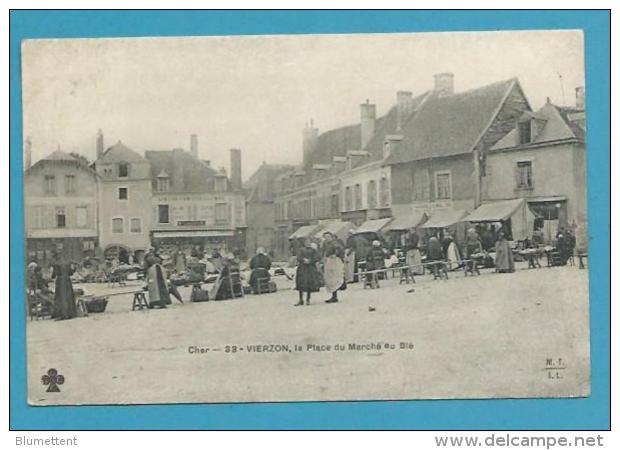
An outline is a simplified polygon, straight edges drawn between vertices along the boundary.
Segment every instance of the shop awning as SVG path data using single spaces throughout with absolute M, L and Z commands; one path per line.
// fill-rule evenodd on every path
M 424 212 L 420 212 L 414 213 L 397 217 L 388 225 L 387 229 L 390 230 L 400 231 L 419 227 L 422 223 L 426 221 L 428 217 Z
M 507 200 L 494 202 L 481 205 L 470 214 L 465 220 L 469 222 L 498 222 L 510 218 L 521 207 L 522 207 L 525 201 L 524 199 L 515 199 L 513 200 Z
M 319 230 L 322 226 L 318 224 L 313 224 L 315 225 L 308 225 L 302 226 L 289 236 L 289 239 L 301 239 L 309 237 L 314 233 Z
M 227 237 L 234 236 L 234 230 L 191 230 L 181 231 L 174 230 L 170 231 L 153 231 L 153 238 L 180 238 L 189 237 L 187 238 L 196 237 Z
M 368 220 L 361 225 L 356 231 L 355 229 L 355 234 L 370 233 L 377 233 L 383 229 L 386 225 L 392 221 L 392 218 L 385 218 L 383 219 L 376 219 Z
M 321 228 L 317 229 L 313 234 L 315 236 L 321 235 L 326 232 L 329 232 L 337 236 L 342 239 L 346 234 L 349 230 L 355 230 L 355 225 L 352 223 L 347 221 L 334 220 L 327 222 L 322 224 Z
M 429 219 L 422 225 L 419 227 L 424 229 L 437 228 L 444 228 L 449 227 L 459 222 L 463 221 L 463 218 L 468 214 L 464 211 L 460 210 L 441 210 L 433 213 Z

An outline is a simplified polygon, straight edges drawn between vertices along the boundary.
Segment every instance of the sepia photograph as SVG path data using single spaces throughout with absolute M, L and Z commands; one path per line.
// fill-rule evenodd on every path
M 91 405 L 589 397 L 591 390 L 584 38 L 581 30 L 56 39 L 32 39 L 21 42 L 24 220 L 27 388 L 29 405 Z

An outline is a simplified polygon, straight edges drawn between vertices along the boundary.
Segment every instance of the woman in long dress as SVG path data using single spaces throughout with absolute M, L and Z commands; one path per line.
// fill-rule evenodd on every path
M 164 270 L 161 265 L 162 260 L 156 253 L 154 249 L 151 249 L 145 256 L 144 261 L 146 272 L 146 276 L 147 288 L 149 296 L 149 304 L 151 308 L 155 306 L 162 308 L 164 308 L 171 303 L 168 286 L 164 274 Z
M 406 264 L 409 268 L 411 274 L 416 275 L 423 274 L 424 269 L 422 263 L 421 254 L 419 248 L 419 237 L 416 231 L 413 229 L 408 231 L 405 239 L 406 257 Z
M 77 309 L 75 297 L 72 284 L 70 277 L 75 271 L 74 265 L 61 257 L 56 260 L 52 267 L 52 277 L 55 281 L 54 308 L 53 317 L 59 320 L 71 319 L 77 317 Z
M 450 233 L 446 232 L 444 236 L 443 243 L 442 248 L 443 246 L 444 253 L 447 263 L 448 270 L 453 270 L 460 267 L 462 258 L 458 247 Z
M 317 251 L 311 247 L 311 242 L 308 238 L 302 248 L 297 251 L 297 262 L 298 264 L 295 279 L 295 288 L 299 293 L 299 300 L 294 306 L 299 306 L 304 304 L 303 298 L 303 294 L 306 293 L 305 304 L 310 305 L 311 292 L 318 292 L 320 288 L 320 280 L 317 265 L 320 259 Z
M 325 303 L 338 303 L 337 291 L 346 289 L 344 257 L 344 244 L 330 232 L 327 232 L 323 234 L 324 240 L 324 277 L 326 290 L 331 296 Z
M 512 251 L 510 247 L 509 241 L 505 237 L 504 233 L 500 232 L 498 239 L 495 245 L 495 260 L 496 272 L 503 273 L 511 273 L 515 271 L 514 261 Z

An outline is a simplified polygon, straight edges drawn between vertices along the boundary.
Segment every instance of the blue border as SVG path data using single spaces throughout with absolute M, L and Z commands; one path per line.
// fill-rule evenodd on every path
M 608 429 L 610 425 L 610 105 L 610 20 L 608 11 L 304 11 L 29 11 L 11 11 L 10 16 L 10 193 L 11 208 L 10 223 L 11 281 L 10 310 L 11 390 L 10 428 L 16 430 L 41 429 L 403 429 Z M 22 141 L 20 66 L 20 41 L 29 38 L 50 38 L 203 35 L 451 31 L 515 29 L 551 29 L 584 29 L 586 42 L 588 122 L 588 194 L 591 243 L 589 250 L 592 267 L 590 274 L 592 397 L 585 399 L 553 399 L 311 403 L 136 406 L 29 407 L 26 402 L 26 359 L 23 291 L 24 277 L 22 170 Z

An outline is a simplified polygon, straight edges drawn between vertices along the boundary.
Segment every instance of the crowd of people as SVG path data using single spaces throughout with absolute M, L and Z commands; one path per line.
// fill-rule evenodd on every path
M 437 278 L 440 270 L 450 271 L 464 268 L 466 272 L 476 271 L 478 267 L 494 267 L 498 273 L 512 273 L 515 269 L 513 246 L 508 235 L 509 229 L 491 226 L 469 228 L 459 243 L 447 229 L 425 232 L 422 238 L 416 229 L 403 230 L 390 244 L 378 234 L 357 234 L 350 232 L 345 242 L 333 233 L 324 232 L 321 239 L 305 239 L 303 245 L 294 247 L 295 276 L 294 281 L 298 296 L 295 306 L 309 305 L 313 294 L 324 288 L 327 295 L 326 304 L 339 303 L 339 292 L 347 289 L 347 284 L 362 281 L 372 288 L 379 288 L 378 281 L 385 276 L 388 261 L 402 267 L 411 275 L 419 275 L 428 271 Z M 207 275 L 212 274 L 219 280 L 212 299 L 217 300 L 235 297 L 231 283 L 231 273 L 241 277 L 239 256 L 214 249 L 208 256 L 200 246 L 191 247 L 191 253 L 177 246 L 162 256 L 153 246 L 143 256 L 141 270 L 145 282 L 144 290 L 148 292 L 150 306 L 164 308 L 171 303 L 171 296 L 184 303 L 176 285 L 204 282 Z M 34 259 L 27 266 L 27 288 L 29 296 L 36 296 L 39 306 L 49 311 L 49 315 L 59 320 L 69 319 L 77 316 L 76 298 L 71 279 L 78 265 L 64 258 L 62 254 L 55 253 L 49 277 L 45 277 L 41 268 Z M 271 292 L 272 257 L 262 246 L 248 262 L 249 275 L 245 281 L 251 292 L 256 294 Z M 553 247 L 544 247 L 548 253 L 552 248 L 558 258 L 557 265 L 565 265 L 574 252 L 576 241 L 572 230 L 560 227 L 556 235 Z M 527 238 L 519 243 L 521 249 L 543 248 L 532 235 L 532 239 Z M 49 288 L 52 281 L 55 289 Z M 204 267 L 195 273 L 197 267 Z M 110 262 L 115 267 L 115 259 Z

